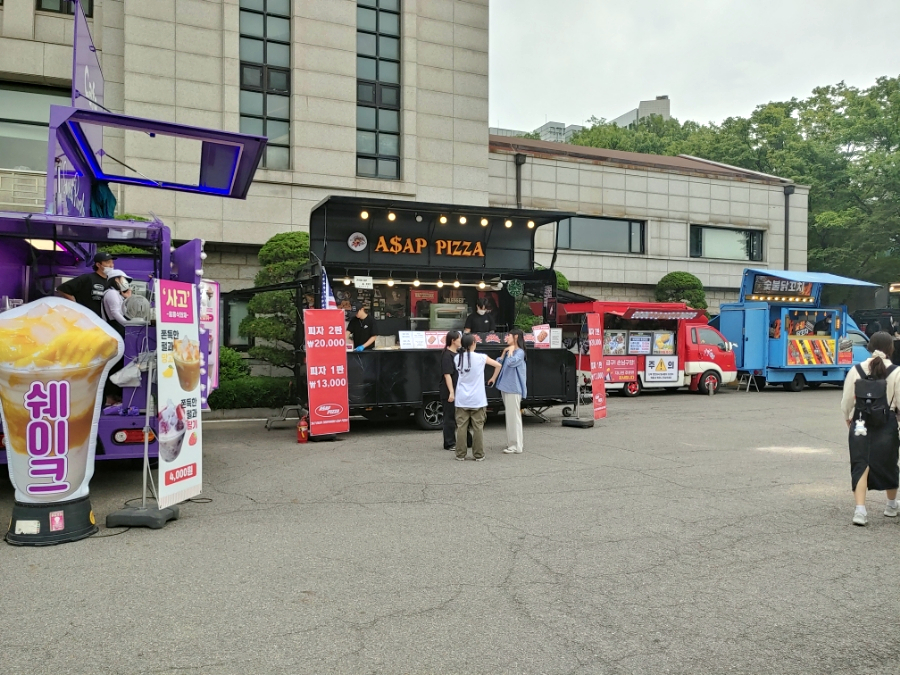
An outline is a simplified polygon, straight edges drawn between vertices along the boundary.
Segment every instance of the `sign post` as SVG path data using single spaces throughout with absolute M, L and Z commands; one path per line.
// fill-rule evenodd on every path
M 607 411 L 603 348 L 603 316 L 596 313 L 588 313 L 587 318 L 591 380 L 594 420 L 607 418 Z
M 310 432 L 311 436 L 349 432 L 349 396 L 344 311 L 337 309 L 305 309 L 304 316 Z

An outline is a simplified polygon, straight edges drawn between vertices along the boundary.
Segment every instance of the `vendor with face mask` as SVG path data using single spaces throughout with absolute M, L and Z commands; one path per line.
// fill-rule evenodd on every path
M 469 315 L 466 321 L 464 329 L 466 333 L 485 333 L 494 331 L 496 326 L 494 317 L 488 310 L 488 298 L 479 298 L 476 303 L 476 312 Z

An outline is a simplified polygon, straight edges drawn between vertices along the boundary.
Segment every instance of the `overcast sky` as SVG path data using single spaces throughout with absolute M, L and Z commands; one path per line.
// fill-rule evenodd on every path
M 530 131 L 549 120 L 580 125 L 593 115 L 610 120 L 636 107 L 639 101 L 669 94 L 672 114 L 681 121 L 718 122 L 730 116 L 747 116 L 757 104 L 809 96 L 813 87 L 841 82 L 862 88 L 870 86 L 878 76 L 900 76 L 900 0 L 490 0 L 490 125 Z

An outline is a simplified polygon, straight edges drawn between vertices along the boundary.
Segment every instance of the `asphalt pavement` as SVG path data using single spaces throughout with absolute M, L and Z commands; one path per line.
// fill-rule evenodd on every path
M 684 393 L 654 393 L 634 399 L 611 397 L 608 419 L 587 430 L 563 428 L 557 411 L 548 423 L 526 420 L 524 454 L 505 456 L 503 418 L 488 422 L 486 462 L 460 462 L 440 447 L 440 434 L 419 431 L 410 423 L 353 422 L 351 433 L 335 442 L 298 445 L 291 425 L 267 433 L 259 421 L 206 424 L 203 503 L 184 503 L 181 519 L 160 530 L 108 530 L 81 542 L 46 548 L 0 547 L 0 674 L 176 673 L 186 675 L 334 673 L 422 674 L 841 673 L 886 675 L 898 671 L 898 520 L 882 517 L 884 493 L 870 493 L 868 528 L 854 527 L 846 437 L 836 388 L 797 393 L 724 391 L 712 398 Z M 140 471 L 101 461 L 91 487 L 94 509 L 102 519 L 140 491 Z M 8 482 L 0 479 L 0 523 L 9 519 L 13 498 Z

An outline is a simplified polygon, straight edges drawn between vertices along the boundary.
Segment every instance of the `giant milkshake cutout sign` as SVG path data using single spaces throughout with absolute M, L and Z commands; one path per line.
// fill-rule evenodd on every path
M 15 504 L 11 526 L 6 539 L 12 543 L 57 543 L 79 539 L 96 531 L 89 500 L 89 482 L 93 474 L 99 413 L 102 405 L 103 385 L 110 369 L 124 353 L 124 342 L 112 328 L 91 310 L 61 298 L 44 298 L 0 315 L 0 414 L 5 432 L 10 476 L 15 492 Z

